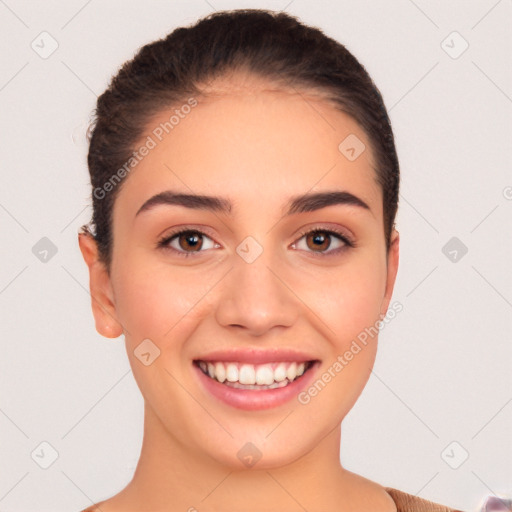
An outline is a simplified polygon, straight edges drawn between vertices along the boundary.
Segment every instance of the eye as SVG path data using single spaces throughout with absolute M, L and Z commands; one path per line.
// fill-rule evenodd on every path
M 176 252 L 181 256 L 188 257 L 192 255 L 196 252 L 201 252 L 202 248 L 210 249 L 217 245 L 211 238 L 201 231 L 194 229 L 185 228 L 167 235 L 159 241 L 157 245 L 160 248 L 169 249 Z M 209 239 L 212 243 L 208 244 L 203 242 L 203 238 Z
M 301 233 L 301 237 L 298 242 L 293 243 L 291 248 L 295 248 L 300 245 L 300 241 L 304 239 L 306 250 L 309 248 L 316 255 L 324 256 L 336 254 L 355 246 L 355 244 L 344 234 L 335 230 L 318 228 L 317 228 Z M 327 251 L 332 246 L 332 238 L 338 239 L 335 242 L 335 249 Z M 299 247 L 298 248 L 303 249 L 303 247 Z

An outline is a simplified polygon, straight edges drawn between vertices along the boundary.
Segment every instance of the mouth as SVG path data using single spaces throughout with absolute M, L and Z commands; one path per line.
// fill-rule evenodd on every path
M 274 362 L 262 364 L 253 364 L 238 362 L 232 362 L 194 360 L 194 364 L 203 372 L 203 374 L 221 384 L 237 389 L 252 390 L 257 391 L 282 388 L 287 386 L 301 377 L 313 366 L 316 361 L 314 360 L 302 362 Z
M 233 360 L 226 361 L 220 360 L 209 360 L 193 359 L 193 366 L 204 390 L 211 396 L 232 407 L 248 410 L 260 410 L 279 406 L 297 397 L 300 392 L 312 381 L 315 375 L 315 370 L 322 363 L 318 360 L 286 361 L 272 361 L 260 363 L 251 363 Z

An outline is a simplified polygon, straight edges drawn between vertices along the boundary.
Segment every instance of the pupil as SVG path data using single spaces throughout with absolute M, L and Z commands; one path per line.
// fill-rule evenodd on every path
M 197 234 L 189 234 L 183 235 L 183 237 L 186 241 L 187 245 L 193 248 L 194 248 L 199 245 L 198 238 L 199 238 L 199 234 L 195 233 Z M 190 243 L 191 239 L 193 241 Z
M 329 241 L 328 241 L 326 236 L 320 232 L 315 232 L 312 236 L 313 238 L 315 247 L 317 248 L 321 246 L 326 244 L 326 239 L 327 241 L 327 247 L 325 247 L 326 249 L 330 245 Z

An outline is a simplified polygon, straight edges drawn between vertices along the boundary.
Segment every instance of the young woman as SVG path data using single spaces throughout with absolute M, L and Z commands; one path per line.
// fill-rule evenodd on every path
M 86 510 L 108 512 L 163 511 L 370 511 L 375 512 L 446 511 L 453 510 L 381 485 L 347 470 L 340 463 L 341 423 L 365 387 L 375 360 L 379 328 L 396 306 L 391 301 L 399 260 L 399 235 L 394 226 L 398 202 L 399 168 L 391 126 L 381 95 L 362 65 L 339 43 L 286 14 L 259 10 L 220 11 L 143 48 L 123 66 L 98 101 L 88 157 L 94 210 L 91 231 L 85 226 L 78 242 L 89 269 L 93 311 L 98 332 L 108 338 L 124 335 L 131 368 L 145 401 L 143 446 L 133 479 L 121 492 Z

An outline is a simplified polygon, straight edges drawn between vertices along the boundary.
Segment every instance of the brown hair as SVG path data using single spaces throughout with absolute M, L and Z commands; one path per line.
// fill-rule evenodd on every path
M 189 97 L 206 96 L 204 84 L 238 69 L 243 69 L 272 82 L 321 91 L 341 110 L 355 119 L 366 133 L 372 149 L 376 179 L 383 192 L 383 211 L 386 248 L 390 247 L 390 239 L 398 206 L 399 167 L 391 125 L 381 94 L 365 69 L 343 45 L 323 33 L 320 29 L 304 25 L 296 18 L 286 13 L 257 9 L 238 9 L 229 11 L 218 11 L 201 19 L 191 26 L 177 28 L 166 37 L 143 46 L 130 61 L 126 62 L 112 79 L 107 89 L 98 99 L 93 121 L 88 131 L 89 142 L 88 164 L 92 187 L 94 235 L 85 225 L 82 229 L 95 237 L 101 259 L 110 271 L 112 251 L 112 212 L 115 199 L 122 185 L 106 186 L 114 177 L 118 181 L 126 179 L 126 166 L 147 124 L 153 116 L 165 108 L 185 103 Z

